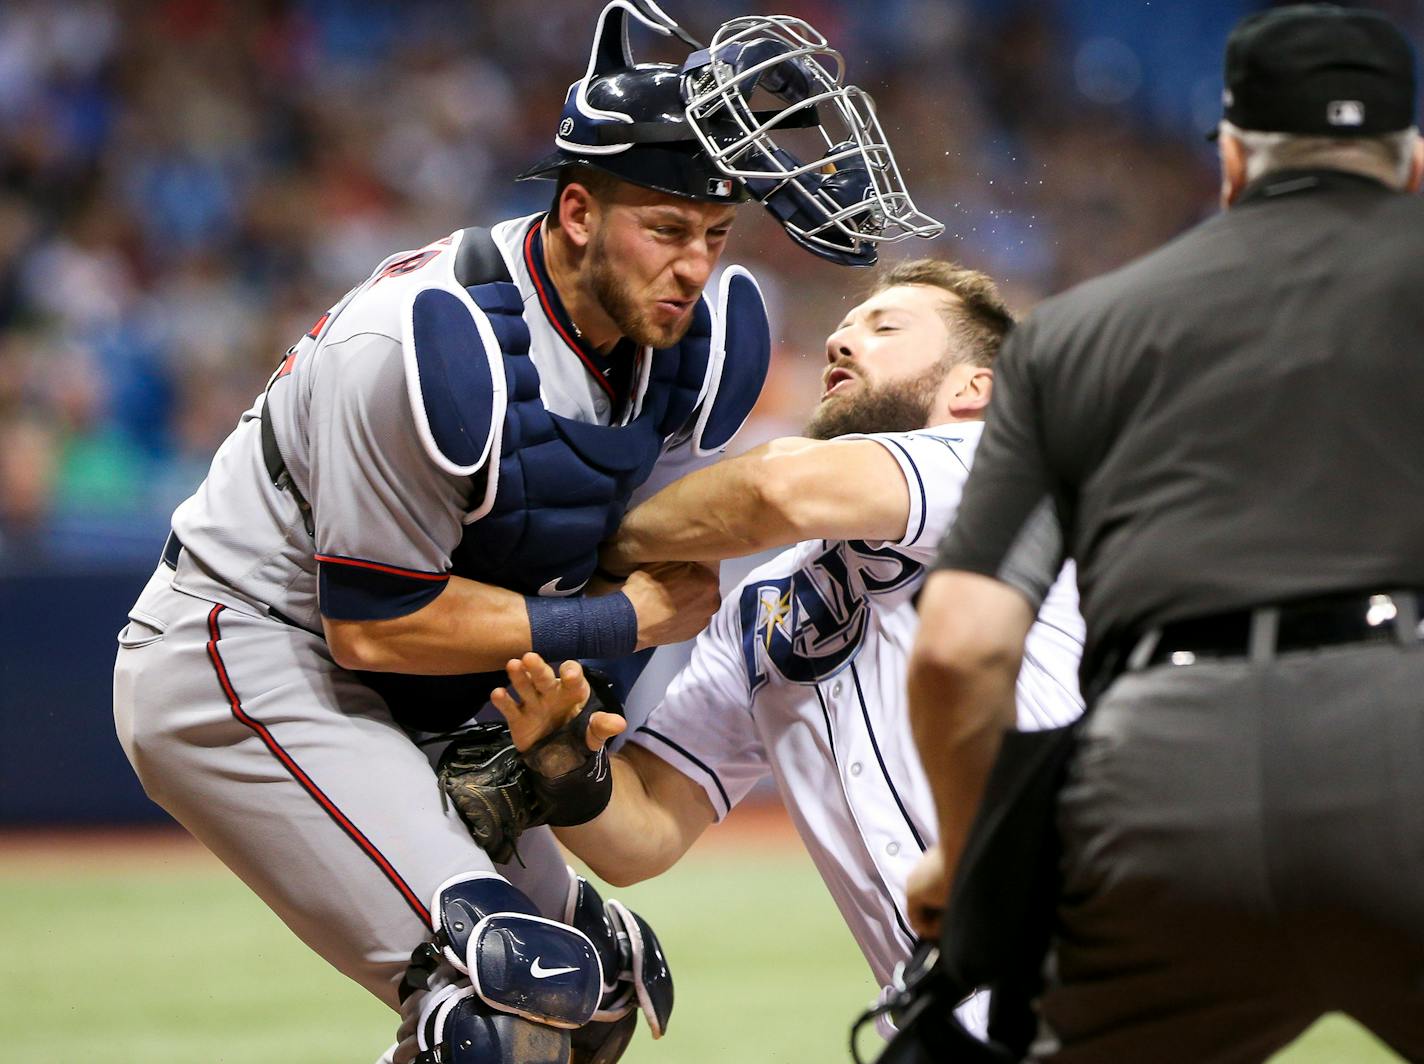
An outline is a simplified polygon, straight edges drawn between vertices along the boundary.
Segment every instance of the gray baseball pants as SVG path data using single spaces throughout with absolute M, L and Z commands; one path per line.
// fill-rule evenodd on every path
M 444 880 L 466 871 L 499 871 L 524 891 L 545 915 L 559 920 L 569 880 L 561 852 L 547 829 L 536 829 L 520 840 L 525 865 L 494 866 L 446 804 L 426 753 L 392 720 L 383 701 L 354 675 L 336 666 L 323 638 L 254 612 L 220 604 L 172 589 L 172 571 L 158 567 L 119 638 L 114 690 L 115 718 L 120 740 L 148 794 L 245 881 L 292 930 L 327 961 L 395 1009 L 397 985 L 413 950 L 430 934 L 426 921 L 433 894 Z
M 1204 1064 L 1265 1060 L 1329 1010 L 1349 1013 L 1409 1060 L 1424 1060 L 1424 645 L 1358 644 L 1256 660 L 1158 667 L 1120 677 L 1104 695 L 1086 726 L 1061 799 L 1059 821 L 1064 844 L 1064 883 L 1034 1059 L 1063 1064 L 1138 1062 Z

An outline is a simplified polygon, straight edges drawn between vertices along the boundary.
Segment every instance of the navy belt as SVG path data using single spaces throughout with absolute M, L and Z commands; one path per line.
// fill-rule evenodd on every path
M 161 556 L 162 563 L 171 569 L 176 569 L 183 547 L 175 532 L 170 531 L 163 548 Z
M 1267 658 L 1281 654 L 1351 644 L 1380 642 L 1413 643 L 1421 641 L 1420 622 L 1424 593 L 1411 589 L 1365 593 L 1332 594 L 1276 605 L 1166 623 L 1122 644 L 1121 671 L 1132 671 L 1163 665 L 1188 666 L 1200 661 Z

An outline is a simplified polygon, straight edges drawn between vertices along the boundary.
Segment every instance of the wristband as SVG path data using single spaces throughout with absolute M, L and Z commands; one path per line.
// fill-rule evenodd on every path
M 563 598 L 551 597 L 525 597 L 531 635 L 531 649 L 552 663 L 578 658 L 616 658 L 630 654 L 636 649 L 638 633 L 637 615 L 627 595 L 621 591 L 600 596 Z

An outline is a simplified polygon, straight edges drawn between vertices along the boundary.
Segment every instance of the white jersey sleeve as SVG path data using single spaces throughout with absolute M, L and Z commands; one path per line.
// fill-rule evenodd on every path
M 703 787 L 719 822 L 769 771 L 767 756 L 751 715 L 749 690 L 743 659 L 741 625 L 738 613 L 739 594 L 729 595 L 707 628 L 697 638 L 689 661 L 677 674 L 662 700 L 627 740 L 645 748 Z
M 908 490 L 909 507 L 906 531 L 900 539 L 872 546 L 887 546 L 921 564 L 928 564 L 933 560 L 940 540 L 955 517 L 982 428 L 982 421 L 941 425 L 911 432 L 847 436 L 842 439 L 867 439 L 882 445 L 899 465 Z
M 1075 565 L 1070 560 L 1060 572 L 1039 609 L 1036 620 L 1028 633 L 1017 684 L 1019 729 L 1034 730 L 1066 725 L 1082 713 L 1083 701 L 1080 691 L 1078 673 L 1085 637 L 1084 621 L 1079 613 Z

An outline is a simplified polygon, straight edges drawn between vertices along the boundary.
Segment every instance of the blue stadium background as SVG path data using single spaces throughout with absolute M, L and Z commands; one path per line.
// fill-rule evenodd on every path
M 201 479 L 209 457 L 293 338 L 381 257 L 456 229 L 540 209 L 550 186 L 510 178 L 546 150 L 566 85 L 581 73 L 598 0 L 409 0 L 398 5 L 374 0 L 6 0 L 0 7 L 0 825 L 161 820 L 135 784 L 113 736 L 108 690 L 114 638 L 163 541 L 170 511 Z M 668 0 L 662 5 L 704 40 L 720 20 L 752 9 L 804 16 L 847 54 L 851 79 L 873 93 L 918 204 L 947 223 L 945 237 L 909 250 L 956 257 L 1001 278 L 1016 309 L 1145 251 L 1213 209 L 1214 160 L 1201 135 L 1218 117 L 1220 47 L 1231 23 L 1260 4 L 1236 0 L 787 0 L 782 5 Z M 753 208 L 745 212 L 728 258 L 751 264 L 770 293 L 776 330 L 775 369 L 747 437 L 751 441 L 796 428 L 812 400 L 821 339 L 861 280 L 798 252 Z M 1421 4 L 1369 4 L 1389 11 L 1420 38 Z

